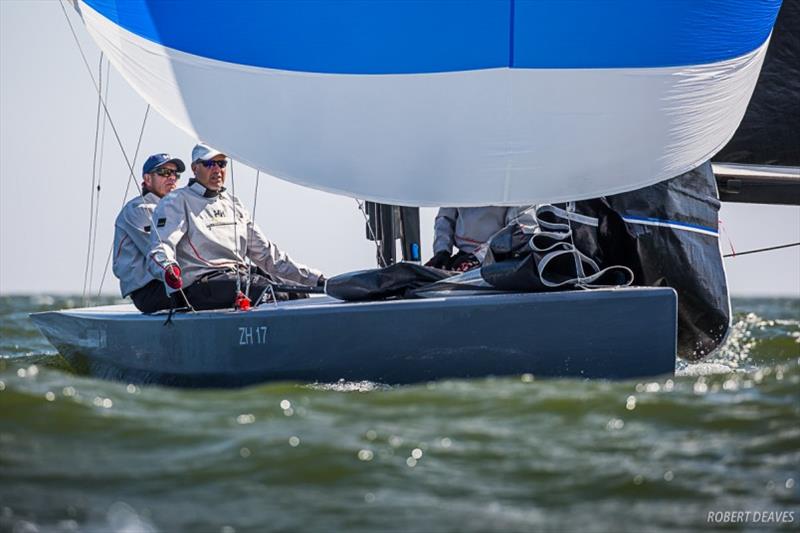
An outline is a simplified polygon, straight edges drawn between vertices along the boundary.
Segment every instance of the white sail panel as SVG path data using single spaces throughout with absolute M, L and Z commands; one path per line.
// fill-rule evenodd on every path
M 242 65 L 203 57 L 173 49 L 131 33 L 82 3 L 81 12 L 88 31 L 126 80 L 167 119 L 194 136 L 244 162 L 277 177 L 312 188 L 388 203 L 425 206 L 514 205 L 588 198 L 639 188 L 680 174 L 708 159 L 729 140 L 742 118 L 759 74 L 768 40 L 753 51 L 730 59 L 698 65 L 642 68 L 500 68 L 416 74 L 347 74 L 300 72 Z

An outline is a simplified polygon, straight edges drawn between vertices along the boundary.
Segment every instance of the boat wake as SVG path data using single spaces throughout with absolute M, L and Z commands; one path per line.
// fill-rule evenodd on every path
M 678 359 L 676 367 L 676 376 L 703 376 L 734 373 L 747 373 L 756 371 L 760 368 L 776 363 L 772 354 L 771 344 L 777 342 L 782 344 L 793 343 L 798 345 L 793 351 L 800 357 L 800 320 L 788 319 L 767 319 L 754 312 L 736 314 L 737 319 L 731 327 L 728 338 L 722 346 L 703 361 L 692 363 Z M 777 330 L 781 332 L 780 339 L 766 334 Z
M 304 386 L 313 390 L 340 392 L 369 392 L 381 390 L 388 390 L 393 387 L 390 385 L 366 381 L 352 381 L 340 380 L 333 383 L 314 383 Z

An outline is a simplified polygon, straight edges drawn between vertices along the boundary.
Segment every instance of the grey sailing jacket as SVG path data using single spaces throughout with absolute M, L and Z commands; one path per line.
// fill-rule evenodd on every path
M 121 293 L 123 297 L 144 286 L 155 278 L 147 269 L 147 256 L 150 250 L 150 235 L 152 214 L 160 200 L 158 196 L 144 189 L 144 196 L 138 196 L 127 203 L 116 218 L 115 225 L 112 269 L 115 275 L 119 279 Z
M 531 226 L 535 224 L 533 216 L 523 212 L 525 208 L 513 207 L 486 206 L 482 207 L 440 208 L 435 219 L 434 228 L 435 232 L 433 250 L 434 254 L 444 250 L 451 254 L 453 245 L 460 251 L 474 254 L 482 260 L 484 250 L 481 246 L 505 226 L 517 219 L 523 225 Z
M 205 274 L 221 269 L 235 270 L 244 266 L 246 257 L 280 281 L 314 286 L 320 276 L 320 272 L 295 262 L 266 238 L 239 200 L 224 190 L 217 195 L 213 195 L 199 182 L 190 182 L 187 186 L 175 190 L 163 198 L 153 213 L 148 266 L 150 273 L 163 281 L 166 267 L 171 264 L 177 264 L 180 268 L 184 286 L 188 286 Z

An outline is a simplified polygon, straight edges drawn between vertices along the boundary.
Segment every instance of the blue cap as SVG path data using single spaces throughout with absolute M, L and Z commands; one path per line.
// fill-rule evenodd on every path
M 150 156 L 145 162 L 143 166 L 143 174 L 150 173 L 167 163 L 173 163 L 176 165 L 178 172 L 185 172 L 185 165 L 180 159 L 171 157 L 168 153 L 158 153 Z

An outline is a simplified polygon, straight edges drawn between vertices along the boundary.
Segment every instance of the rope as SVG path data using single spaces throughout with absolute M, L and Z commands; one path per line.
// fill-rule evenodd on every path
M 588 288 L 586 280 L 585 272 L 583 268 L 583 263 L 574 240 L 574 231 L 571 224 L 572 220 L 570 214 L 575 213 L 576 205 L 574 201 L 572 201 L 567 204 L 567 222 L 569 230 L 570 243 L 572 247 L 570 252 L 573 258 L 575 263 L 577 279 L 576 286 L 584 289 Z
M 150 109 L 149 103 L 146 108 L 136 147 L 133 159 L 135 165 L 136 161 L 137 161 L 143 135 L 147 121 Z M 102 291 L 114 249 L 113 241 L 109 250 L 105 264 L 97 295 L 99 297 Z M 132 172 L 128 175 L 128 179 L 120 208 L 120 212 L 125 205 L 129 191 L 131 182 L 134 177 Z
M 100 197 L 103 172 L 104 152 L 106 133 L 106 118 L 104 115 L 100 135 L 100 150 L 98 159 L 97 174 L 97 183 L 95 191 L 96 198 L 94 216 L 94 227 L 91 246 L 91 256 L 89 272 L 89 292 L 91 292 L 91 288 L 94 277 L 94 269 L 97 246 L 97 234 L 99 225 Z M 110 85 L 110 61 L 106 58 L 105 93 L 105 101 L 108 101 Z
M 96 117 L 96 122 L 92 166 L 92 180 L 90 194 L 90 218 L 88 226 L 87 245 L 85 268 L 82 295 L 82 301 L 85 307 L 88 303 L 86 298 L 87 288 L 89 286 L 93 228 L 94 222 L 94 201 L 95 197 L 94 195 L 97 173 L 97 160 L 100 126 L 102 91 L 102 83 L 103 79 L 102 74 L 103 53 L 101 51 L 99 63 L 99 75 L 98 98 Z
M 724 235 L 725 239 L 728 241 L 728 245 L 730 249 L 732 255 L 736 255 L 736 251 L 733 245 L 732 239 L 726 230 L 725 225 L 724 227 L 723 222 L 720 218 L 718 221 L 719 229 L 719 237 L 721 241 Z
M 382 251 L 377 238 L 369 222 L 369 217 L 366 212 L 364 206 L 363 202 L 357 199 L 353 199 L 357 202 L 359 209 L 363 215 L 369 232 L 373 242 L 375 243 L 376 249 L 376 255 L 380 260 L 381 264 L 386 264 L 386 260 L 383 256 Z M 378 205 L 380 204 L 376 204 L 376 227 L 379 219 L 378 212 Z
M 230 198 L 232 206 L 233 212 L 234 240 L 234 254 L 238 259 L 239 253 L 238 227 L 235 189 L 234 170 L 233 172 L 234 163 L 233 159 L 230 159 L 230 168 L 231 190 Z M 241 291 L 241 278 L 238 266 L 237 264 L 236 273 L 236 298 Z M 245 246 L 244 256 L 246 257 L 247 253 L 247 250 Z
M 106 104 L 102 99 L 102 92 L 94 78 L 92 71 L 74 28 L 62 2 L 58 3 L 66 20 L 74 40 L 77 46 L 90 78 L 100 99 L 104 112 L 107 117 L 113 133 L 124 159 L 130 174 L 134 173 L 133 167 L 128 156 Z M 183 289 L 179 291 L 192 312 L 195 313 L 196 311 L 187 299 Z M 163 243 L 159 233 L 154 226 L 153 230 L 160 243 Z M 140 194 L 142 191 L 138 183 L 134 182 Z
M 732 253 L 723 255 L 724 258 L 729 258 L 769 251 L 787 248 L 792 247 L 800 246 L 800 242 L 791 243 L 780 245 L 757 249 L 745 251 L 746 252 Z
M 93 85 L 99 97 L 102 92 L 92 73 L 92 71 L 74 28 L 64 7 L 63 2 L 58 2 L 61 8 L 68 25 Z M 105 114 L 107 116 L 118 145 L 121 151 L 126 164 L 130 172 L 133 173 L 133 166 L 130 161 L 124 148 L 120 137 L 117 131 L 116 127 L 104 100 L 100 97 L 101 104 Z M 141 194 L 141 189 L 137 183 L 137 187 Z
M 255 224 L 257 203 L 258 195 L 258 191 L 260 179 L 260 170 L 256 169 L 256 179 L 254 193 L 253 205 L 251 219 L 252 217 L 252 223 Z M 249 298 L 249 292 L 251 284 L 251 279 L 252 275 L 250 266 L 248 264 L 247 274 L 247 278 L 245 291 L 245 295 Z M 246 260 L 249 261 L 249 256 Z M 248 240 L 249 238 L 249 233 L 248 234 Z

